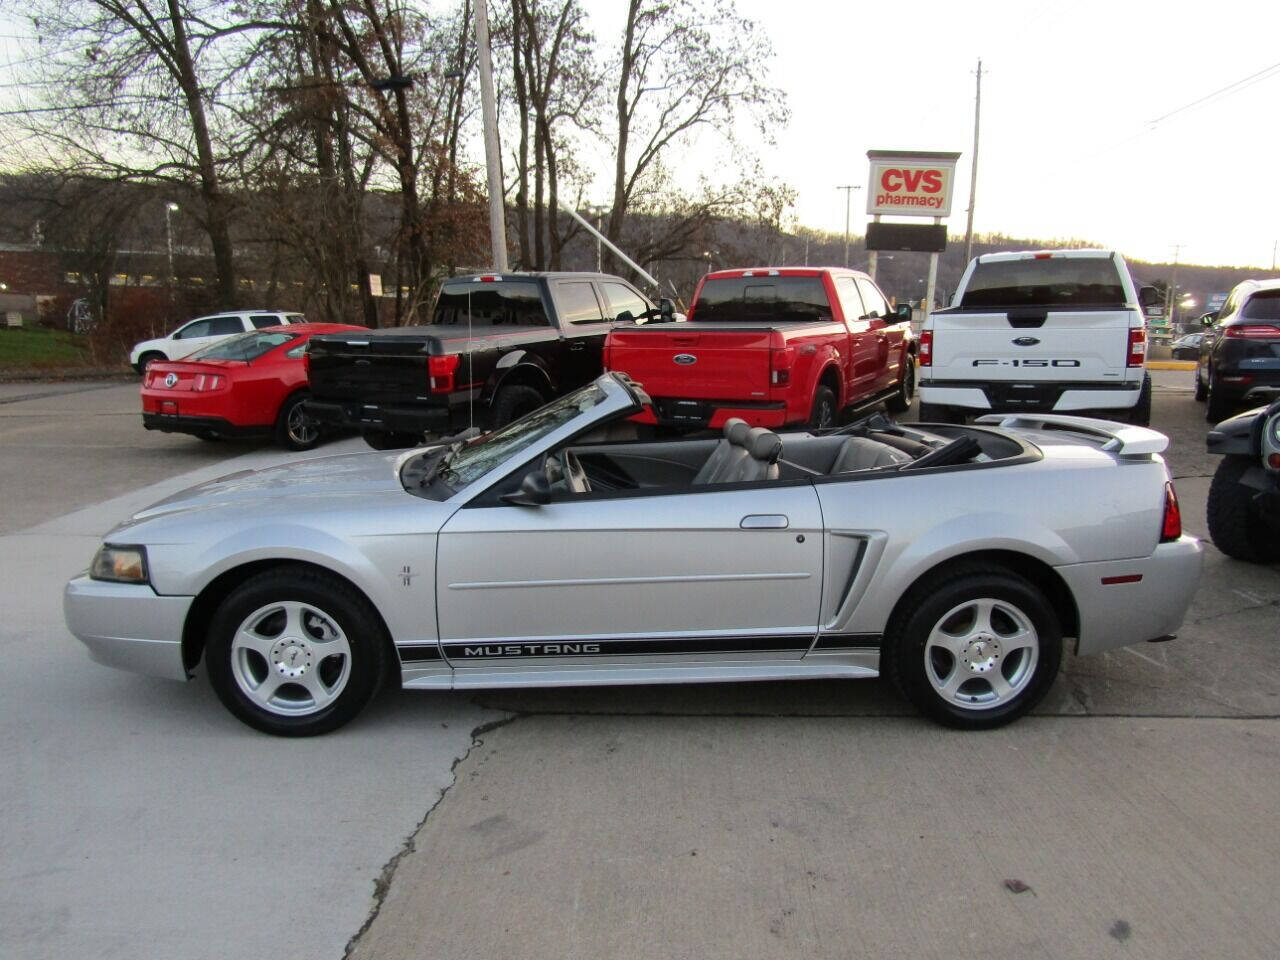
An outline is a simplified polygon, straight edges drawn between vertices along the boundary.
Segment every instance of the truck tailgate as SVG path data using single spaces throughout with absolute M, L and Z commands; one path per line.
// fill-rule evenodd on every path
M 370 334 L 341 335 L 333 334 L 312 338 L 308 346 L 308 366 L 313 398 L 329 401 L 357 400 L 374 404 L 401 402 L 409 398 L 425 397 L 429 391 L 427 376 L 427 348 L 420 333 L 416 338 Z
M 1015 309 L 1006 311 L 941 311 L 934 313 L 931 380 L 974 380 L 1011 381 L 1023 379 L 1033 370 L 1036 381 L 1093 381 L 1120 380 L 1125 377 L 1129 346 L 1129 316 L 1124 310 Z
M 759 402 L 769 398 L 771 367 L 771 328 L 767 326 L 753 327 L 726 327 L 719 323 L 698 328 L 691 324 L 615 328 L 609 335 L 605 356 L 606 369 L 624 372 L 638 382 L 653 398 L 693 398 L 705 400 Z

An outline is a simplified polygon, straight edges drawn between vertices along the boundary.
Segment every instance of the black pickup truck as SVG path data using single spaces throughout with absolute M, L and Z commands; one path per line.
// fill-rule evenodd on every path
M 447 435 L 472 426 L 496 428 L 601 375 L 603 342 L 613 323 L 672 316 L 668 300 L 659 308 L 626 281 L 615 276 L 590 273 L 504 273 L 456 277 L 445 282 L 435 304 L 430 323 L 416 326 L 317 336 L 310 339 L 307 354 L 311 394 L 307 410 L 324 425 L 357 430 L 378 450 L 422 443 L 424 434 Z

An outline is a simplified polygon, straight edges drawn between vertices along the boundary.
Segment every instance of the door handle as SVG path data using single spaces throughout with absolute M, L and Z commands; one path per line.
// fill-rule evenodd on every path
M 570 344 L 569 349 L 571 351 L 581 351 L 585 349 L 585 345 L 581 342 L 574 342 Z
M 786 529 L 789 525 L 789 518 L 784 515 L 747 515 L 740 521 L 740 529 Z

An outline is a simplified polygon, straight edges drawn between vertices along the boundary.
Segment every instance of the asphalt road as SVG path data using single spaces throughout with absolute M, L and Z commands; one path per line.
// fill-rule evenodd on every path
M 1272 901 L 1280 876 L 1280 833 L 1272 825 L 1280 763 L 1280 658 L 1276 657 L 1280 568 L 1237 564 L 1208 547 L 1205 575 L 1179 640 L 1068 661 L 1037 715 L 992 734 L 960 735 L 921 722 L 880 683 L 784 683 L 456 694 L 388 694 L 348 729 L 310 742 L 258 736 L 226 715 L 201 677 L 187 686 L 117 673 L 92 663 L 61 624 L 60 587 L 86 564 L 100 534 L 131 511 L 195 480 L 286 458 L 265 445 L 214 444 L 141 431 L 135 385 L 78 385 L 70 391 L 20 385 L 0 387 L 0 648 L 8 655 L 0 681 L 0 815 L 0 957 L 633 957 L 1271 957 L 1280 953 L 1280 925 Z M 1156 371 L 1155 426 L 1171 436 L 1170 460 L 1189 531 L 1204 536 L 1204 501 L 1215 460 L 1203 454 L 1203 407 L 1191 399 L 1191 373 Z M 361 448 L 351 439 L 318 452 Z

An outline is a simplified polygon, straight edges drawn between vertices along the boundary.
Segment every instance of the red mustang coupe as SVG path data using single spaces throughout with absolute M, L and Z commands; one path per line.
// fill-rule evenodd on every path
M 305 414 L 302 402 L 308 397 L 309 387 L 303 356 L 306 343 L 313 334 L 364 330 L 357 326 L 321 323 L 297 323 L 286 326 L 268 327 L 222 341 L 180 361 L 152 362 L 145 371 L 141 393 L 145 429 L 187 433 L 209 440 L 221 438 L 273 437 L 278 444 L 293 450 L 308 450 L 320 441 L 319 426 Z

